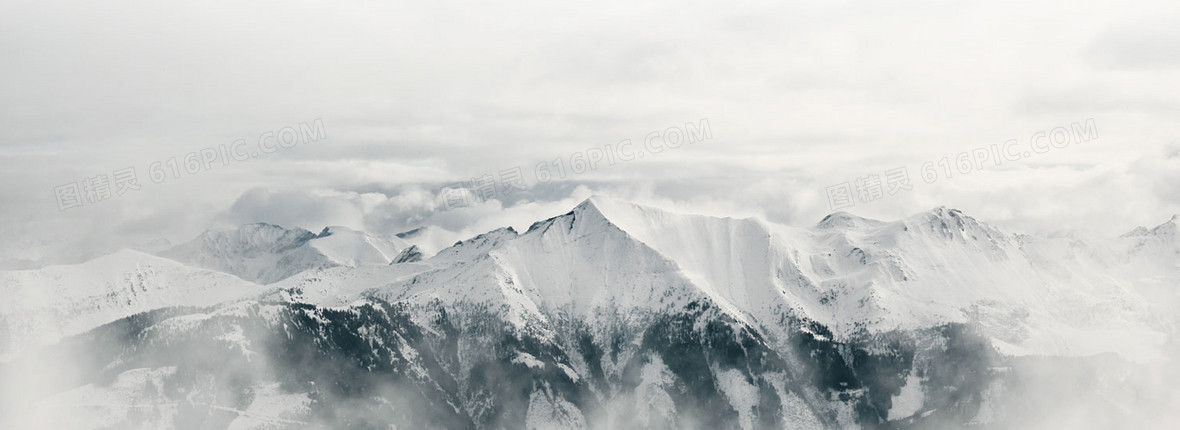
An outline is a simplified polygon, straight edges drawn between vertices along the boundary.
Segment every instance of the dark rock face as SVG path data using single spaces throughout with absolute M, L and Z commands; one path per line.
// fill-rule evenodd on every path
M 424 256 L 418 245 L 411 245 L 411 246 L 403 250 L 392 260 L 390 264 L 397 264 L 415 262 L 421 261 Z
M 616 428 L 780 428 L 794 424 L 806 427 L 943 428 L 966 424 L 977 414 L 984 390 L 997 378 L 991 371 L 998 359 L 986 342 L 968 326 L 949 325 L 925 331 L 888 333 L 849 343 L 832 342 L 826 328 L 813 323 L 795 322 L 801 329 L 781 346 L 773 346 L 755 330 L 713 310 L 708 303 L 694 303 L 676 314 L 649 316 L 641 326 L 621 326 L 606 330 L 573 321 L 559 322 L 556 330 L 535 332 L 517 329 L 492 314 L 476 310 L 457 311 L 438 304 L 416 307 L 377 300 L 342 309 L 287 303 L 247 303 L 230 312 L 177 308 L 149 312 L 111 323 L 44 351 L 42 357 L 84 357 L 80 378 L 57 382 L 48 393 L 89 383 L 104 386 L 125 370 L 172 367 L 157 391 L 158 402 L 178 405 L 170 423 L 177 428 L 224 428 L 252 404 L 261 385 L 277 383 L 281 392 L 305 394 L 308 402 L 303 413 L 271 428 L 435 428 L 525 428 L 538 420 L 567 427 Z M 891 399 L 899 393 L 912 371 L 923 379 L 923 407 L 911 417 L 888 422 Z M 149 407 L 125 423 L 128 428 L 160 417 Z M 7 364 L 2 371 L 18 371 L 22 362 Z

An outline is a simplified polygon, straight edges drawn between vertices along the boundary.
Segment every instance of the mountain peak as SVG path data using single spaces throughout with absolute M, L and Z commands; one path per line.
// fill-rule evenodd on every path
M 962 226 L 968 224 L 980 224 L 977 220 L 959 210 L 945 206 L 939 206 L 914 215 L 908 218 L 910 219 L 925 220 L 932 221 L 936 220 Z
M 341 226 L 325 226 L 321 231 L 315 238 L 321 238 L 328 237 L 334 234 L 358 233 L 358 231 L 347 227 Z
M 404 249 L 391 261 L 390 265 L 422 261 L 424 255 L 421 249 L 416 245 L 411 245 Z
M 929 210 L 925 212 L 927 213 L 942 217 L 953 217 L 966 216 L 963 212 L 959 210 L 954 208 L 950 208 L 944 205 L 940 205 Z
M 1155 227 L 1151 231 L 1151 233 L 1157 236 L 1176 236 L 1177 232 L 1180 231 L 1180 215 L 1173 215 L 1169 220 Z
M 899 221 L 904 226 L 904 230 L 918 232 L 931 232 L 946 238 L 960 237 L 974 239 L 990 238 L 994 240 L 1007 236 L 1004 232 L 988 224 L 981 222 L 957 209 L 940 206 L 927 211 L 916 214 Z
M 591 196 L 583 201 L 573 208 L 572 213 L 577 213 L 596 214 L 600 216 L 603 216 L 600 206 L 604 205 L 604 201 L 601 197 Z
M 526 234 L 530 233 L 538 229 L 546 228 L 550 226 L 556 221 L 560 219 L 569 219 L 570 225 L 588 220 L 595 220 L 612 223 L 610 219 L 606 216 L 601 208 L 604 204 L 605 200 L 599 197 L 591 197 L 582 201 L 569 212 L 543 220 L 535 222 L 527 229 Z
M 401 241 L 403 246 L 417 245 L 420 252 L 422 252 L 425 258 L 434 255 L 441 250 L 449 247 L 467 237 L 461 233 L 452 231 L 433 225 L 426 225 L 395 234 L 395 239 Z
M 625 217 L 632 213 L 642 211 L 652 212 L 660 210 L 654 208 L 612 198 L 595 195 L 584 200 L 576 206 L 571 212 L 572 213 L 598 217 L 612 221 L 616 218 Z
M 842 211 L 837 211 L 826 216 L 815 226 L 820 229 L 843 228 L 854 228 L 871 227 L 881 225 L 881 221 L 874 220 L 858 216 Z
M 438 258 L 446 260 L 459 260 L 470 259 L 476 256 L 485 254 L 491 250 L 499 247 L 520 236 L 513 227 L 503 227 L 476 236 L 468 239 L 457 242 L 453 245 L 437 252 L 432 258 Z M 394 259 L 395 264 L 404 257 L 411 258 L 414 253 L 423 254 L 418 246 L 411 246 L 400 255 Z M 425 255 L 419 255 L 416 260 L 411 259 L 399 262 L 411 262 L 424 259 Z
M 219 228 L 207 230 L 206 233 L 217 233 L 240 232 L 263 232 L 274 231 L 278 232 L 297 231 L 307 231 L 300 228 L 295 228 L 289 229 L 279 225 L 263 222 L 258 222 L 254 223 L 244 224 L 237 227 Z
M 568 215 L 572 217 L 571 222 L 588 226 L 592 224 L 603 226 L 611 226 L 643 240 L 652 239 L 651 234 L 653 230 L 669 223 L 681 222 L 685 219 L 703 216 L 671 212 L 658 208 L 600 196 L 594 196 L 587 199 L 574 208 Z
M 1157 237 L 1168 236 L 1176 236 L 1180 229 L 1180 214 L 1174 215 L 1167 221 L 1150 229 L 1140 226 L 1120 236 L 1121 237 L 1139 237 L 1152 235 Z
M 287 249 L 297 247 L 316 237 L 315 233 L 299 228 L 288 229 L 278 225 L 261 223 L 246 224 L 236 228 L 216 229 L 207 230 L 200 235 L 197 240 L 201 245 L 186 245 L 189 246 L 203 246 L 209 249 L 218 249 L 224 252 L 236 248 L 256 248 L 276 250 Z M 181 245 L 171 249 L 177 249 L 186 246 Z
M 1138 226 L 1130 231 L 1120 236 L 1121 237 L 1130 237 L 1145 236 L 1149 234 L 1150 232 L 1146 227 L 1142 226 Z
M 244 280 L 265 284 L 273 283 L 304 270 L 342 265 L 351 267 L 374 264 L 387 264 L 402 249 L 393 242 L 345 227 L 335 226 L 326 227 L 318 234 L 299 228 L 289 229 L 268 223 L 253 223 L 230 229 L 207 230 L 196 239 L 161 252 L 160 256 L 191 265 L 232 274 Z

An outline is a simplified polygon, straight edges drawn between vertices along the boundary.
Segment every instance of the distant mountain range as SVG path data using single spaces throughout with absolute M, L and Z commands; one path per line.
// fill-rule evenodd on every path
M 1045 237 L 1006 232 L 953 209 L 938 208 L 888 223 L 835 212 L 808 229 L 742 219 L 688 215 L 597 197 L 520 232 L 508 227 L 459 241 L 432 227 L 386 237 L 335 226 L 317 233 L 265 224 L 205 232 L 194 240 L 151 255 L 128 249 L 81 264 L 0 273 L 0 375 L 6 383 L 0 402 L 0 427 L 25 428 L 696 428 L 1161 428 L 1176 401 L 1174 363 L 1180 277 L 1180 217 L 1115 238 L 1090 239 L 1074 234 Z

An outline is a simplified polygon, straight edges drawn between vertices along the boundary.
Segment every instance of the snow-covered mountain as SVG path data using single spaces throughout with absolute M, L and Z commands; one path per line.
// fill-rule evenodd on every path
M 465 238 L 461 234 L 435 226 L 429 225 L 396 234 L 395 237 L 412 246 L 416 246 L 419 252 L 426 256 L 431 256 L 444 249 Z
M 76 265 L 57 265 L 34 270 L 0 271 L 0 330 L 0 355 L 21 350 L 33 345 L 54 342 L 63 337 L 84 332 L 103 324 L 153 309 L 178 306 L 208 306 L 236 298 L 257 295 L 264 287 L 219 272 L 189 267 L 173 261 L 131 250 L 124 250 Z
M 168 308 L 124 318 L 46 349 L 42 356 L 60 357 L 87 350 L 81 376 L 60 382 L 34 400 L 8 395 L 6 402 L 38 423 L 79 415 L 108 427 L 283 428 L 325 427 L 522 428 L 931 428 L 1081 425 L 1151 426 L 1160 418 L 1142 411 L 1164 411 L 1179 399 L 1173 395 L 1176 315 L 1180 254 L 1176 220 L 1106 240 L 1072 235 L 1041 237 L 1006 232 L 953 209 L 938 208 L 888 223 L 836 212 L 812 227 L 789 227 L 758 220 L 679 214 L 610 199 L 591 198 L 565 214 L 535 223 L 523 233 L 504 227 L 434 251 L 427 242 L 408 242 L 429 232 L 413 232 L 385 245 L 360 232 L 329 228 L 320 234 L 261 225 L 207 235 L 167 253 L 177 260 L 274 282 L 248 299 L 199 308 Z M 0 367 L 8 375 L 28 373 L 42 364 L 33 355 Z M 1090 390 L 1060 381 L 1091 381 Z
M 520 322 L 552 312 L 580 316 L 597 314 L 606 308 L 661 313 L 698 299 L 709 299 L 735 319 L 753 325 L 774 340 L 788 337 L 778 322 L 791 317 L 823 323 L 838 340 L 896 330 L 922 329 L 946 323 L 978 323 L 998 346 L 1011 354 L 1086 355 L 1110 351 L 1134 359 L 1151 359 L 1163 344 L 1166 328 L 1142 293 L 1177 278 L 1176 258 L 1159 258 L 1158 247 L 1176 246 L 1180 241 L 1156 233 L 1130 247 L 1127 238 L 1091 244 L 1085 253 L 1064 240 L 1008 234 L 953 209 L 939 208 L 893 222 L 881 222 L 838 213 L 825 218 L 815 228 L 794 228 L 753 220 L 677 214 L 627 203 L 597 198 L 584 202 L 568 214 L 538 223 L 518 238 L 512 230 L 500 230 L 457 245 L 415 267 L 384 271 L 362 291 L 353 279 L 349 288 L 332 295 L 330 287 L 316 290 L 334 303 L 346 303 L 366 295 L 393 301 L 472 303 L 511 310 L 501 317 Z M 1119 246 L 1150 258 L 1136 259 L 1134 255 L 1102 252 Z M 315 283 L 333 283 L 332 276 L 316 277 Z M 1144 274 L 1157 274 L 1154 283 Z M 1152 231 L 1167 231 L 1167 224 Z
M 269 284 L 309 269 L 342 266 L 351 267 L 388 264 L 407 244 L 398 238 L 386 239 L 344 227 L 326 227 L 318 235 L 302 229 L 288 229 L 274 225 L 259 223 L 246 225 L 235 229 L 208 230 L 192 241 L 161 252 L 162 256 L 194 266 L 225 272 L 253 282 Z

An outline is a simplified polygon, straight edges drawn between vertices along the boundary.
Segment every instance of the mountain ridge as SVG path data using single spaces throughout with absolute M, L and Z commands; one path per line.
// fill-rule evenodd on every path
M 1082 317 L 1063 306 L 1085 303 L 1097 312 L 1115 312 L 1109 322 L 1133 334 L 1131 344 L 1158 337 L 1158 323 L 1132 286 L 1111 288 L 1092 281 L 1117 262 L 1081 254 L 1070 257 L 1092 274 L 1082 279 L 1061 270 L 1053 256 L 1059 249 L 1054 240 L 1021 238 L 981 222 L 956 210 L 940 207 L 892 222 L 859 223 L 849 228 L 797 228 L 772 224 L 753 218 L 726 218 L 680 214 L 595 196 L 578 204 L 570 212 L 537 222 L 521 235 L 501 229 L 464 241 L 420 261 L 400 275 L 386 277 L 361 291 L 382 291 L 380 298 L 399 301 L 418 294 L 464 297 L 470 291 L 454 290 L 454 285 L 478 285 L 500 304 L 514 306 L 536 317 L 550 304 L 593 314 L 595 306 L 644 307 L 632 294 L 643 289 L 644 297 L 707 297 L 736 319 L 759 326 L 774 339 L 788 336 L 775 322 L 789 317 L 819 321 L 832 329 L 839 340 L 866 332 L 932 327 L 942 323 L 982 320 L 994 331 L 996 343 L 1012 353 L 1086 354 L 1104 350 L 1149 357 L 1154 347 L 1134 348 L 1100 333 L 1109 332 L 1096 325 L 1089 330 L 1101 341 L 1090 343 L 1067 329 Z M 593 271 L 664 277 L 667 290 L 607 286 Z M 619 256 L 585 248 L 586 238 L 597 240 L 592 246 L 636 253 L 608 266 L 582 270 L 571 260 L 555 260 L 551 255 L 582 255 L 591 266 Z M 333 301 L 345 303 L 364 296 L 355 289 Z M 1029 315 L 1015 320 L 1004 316 L 1013 313 Z M 595 294 L 569 292 L 596 289 Z
M 1148 383 L 1112 399 L 1080 389 L 1061 393 L 1027 382 L 1027 373 L 1053 367 L 1055 378 L 1121 385 L 1128 375 L 1092 363 L 1114 362 L 1136 371 L 1170 365 L 1164 348 L 1175 328 L 1167 318 L 1179 307 L 1173 291 L 1180 274 L 1171 250 L 1180 244 L 1166 235 L 1085 241 L 1074 235 L 1039 237 L 1008 233 L 944 206 L 888 222 L 835 213 L 809 228 L 784 226 L 757 219 L 684 214 L 594 196 L 563 214 L 534 223 L 522 234 L 507 226 L 465 239 L 426 256 L 409 245 L 396 254 L 379 250 L 364 233 L 330 226 L 308 240 L 303 232 L 258 224 L 258 249 L 298 249 L 336 258 L 331 265 L 311 265 L 270 285 L 256 286 L 229 275 L 157 257 L 124 252 L 94 263 L 123 274 L 113 262 L 151 260 L 175 269 L 249 285 L 224 300 L 198 289 L 199 298 L 122 318 L 0 365 L 0 375 L 38 388 L 46 403 L 13 385 L 0 393 L 0 423 L 7 423 L 6 411 L 53 411 L 32 421 L 91 413 L 108 426 L 182 426 L 196 418 L 212 427 L 277 428 L 372 426 L 472 428 L 939 428 L 1004 424 L 1032 398 L 1079 396 L 1084 404 L 1113 408 L 1157 387 Z M 83 357 L 81 378 L 48 383 L 35 372 L 43 362 L 71 364 L 70 357 Z M 379 255 L 393 264 L 340 264 L 341 256 Z M 53 269 L 94 274 L 96 269 L 67 266 Z M 10 401 L 13 397 L 41 405 L 35 410 Z M 70 421 L 63 427 L 101 426 Z

